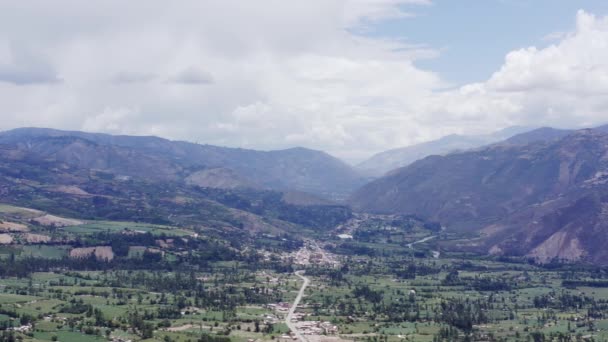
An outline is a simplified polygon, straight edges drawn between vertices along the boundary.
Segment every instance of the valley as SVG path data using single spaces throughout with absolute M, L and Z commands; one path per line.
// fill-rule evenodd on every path
M 150 137 L 127 137 L 33 129 L 0 134 L 0 341 L 174 341 L 178 342 L 347 341 L 608 341 L 608 275 L 605 232 L 608 137 L 602 130 L 529 132 L 495 144 L 444 156 L 430 156 L 364 184 L 365 176 L 326 155 L 298 149 L 279 153 L 260 153 L 186 144 Z M 280 181 L 259 173 L 266 165 Z M 325 188 L 335 178 L 343 178 L 344 182 Z M 334 175 L 317 176 L 329 167 Z
M 341 0 L 29 1 L 0 1 L 0 342 L 608 342 L 608 1 L 500 0 Z
M 78 341 L 251 341 L 348 341 L 453 341 L 458 340 L 535 341 L 542 337 L 551 340 L 566 340 L 567 336 L 599 341 L 608 338 L 608 305 L 604 289 L 608 288 L 608 270 L 602 267 L 561 264 L 538 265 L 525 258 L 511 258 L 452 252 L 441 247 L 463 237 L 427 228 L 434 226 L 410 217 L 367 215 L 358 216 L 348 225 L 353 238 L 340 239 L 341 229 L 320 234 L 315 233 L 301 241 L 259 236 L 255 250 L 245 247 L 236 236 L 212 237 L 204 230 L 131 222 L 77 220 L 27 208 L 2 205 L 0 211 L 5 233 L 13 239 L 0 247 L 0 321 L 3 339 Z M 36 223 L 40 217 L 55 217 L 45 225 Z M 27 239 L 27 234 L 36 235 L 37 239 Z M 440 257 L 433 253 L 442 250 Z

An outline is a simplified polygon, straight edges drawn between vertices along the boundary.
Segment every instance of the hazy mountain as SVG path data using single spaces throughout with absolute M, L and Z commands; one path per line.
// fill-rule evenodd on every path
M 608 134 L 608 124 L 607 124 L 605 125 L 603 125 L 595 128 L 593 129 L 597 130 L 604 132 L 607 132 Z
M 380 176 L 391 170 L 408 165 L 415 161 L 431 155 L 443 155 L 454 152 L 463 151 L 501 141 L 520 133 L 529 131 L 531 128 L 521 127 L 512 127 L 486 135 L 467 136 L 463 135 L 451 135 L 432 141 L 405 147 L 390 150 L 379 153 L 360 163 L 356 167 L 362 172 L 371 176 Z
M 184 180 L 206 186 L 219 187 L 251 186 L 274 189 L 304 191 L 336 199 L 342 198 L 355 188 L 363 184 L 364 180 L 357 171 L 345 163 L 323 152 L 300 148 L 275 151 L 259 151 L 236 148 L 229 148 L 178 141 L 172 141 L 156 137 L 120 136 L 92 133 L 63 131 L 37 128 L 23 128 L 0 133 L 0 144 L 17 146 L 26 153 L 33 153 L 46 159 L 60 161 L 74 167 L 97 169 L 132 177 L 141 177 L 162 180 Z
M 549 127 L 543 127 L 515 135 L 505 140 L 504 143 L 515 144 L 523 145 L 535 142 L 551 141 L 558 140 L 564 137 L 573 132 L 573 130 L 558 129 Z
M 499 143 L 523 145 L 537 142 L 546 142 L 555 141 L 560 139 L 576 131 L 572 129 L 560 129 L 549 127 L 543 127 L 517 134 Z M 591 128 L 594 130 L 608 133 L 608 124 L 601 126 Z
M 469 243 L 468 247 L 482 248 L 489 252 L 532 256 L 544 261 L 554 257 L 570 259 L 586 258 L 598 262 L 608 262 L 608 255 L 603 248 L 608 242 L 608 179 L 608 134 L 599 130 L 579 130 L 558 140 L 538 141 L 526 145 L 510 144 L 498 144 L 472 151 L 444 156 L 431 156 L 390 173 L 358 190 L 350 199 L 355 208 L 372 212 L 417 214 L 440 222 L 453 230 L 482 232 L 482 239 Z

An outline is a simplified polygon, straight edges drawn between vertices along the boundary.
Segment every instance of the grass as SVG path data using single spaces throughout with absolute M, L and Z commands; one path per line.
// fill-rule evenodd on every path
M 80 225 L 63 227 L 64 231 L 76 234 L 91 234 L 101 232 L 118 232 L 127 229 L 132 231 L 149 232 L 155 235 L 159 235 L 164 234 L 170 236 L 189 236 L 193 234 L 191 231 L 175 227 L 142 223 L 113 221 L 94 221 Z
M 65 342 L 86 342 L 107 341 L 104 337 L 100 336 L 88 335 L 78 332 L 64 331 L 59 331 L 55 332 L 35 332 L 34 337 L 41 340 L 50 341 L 54 335 L 57 337 L 58 341 Z
M 490 334 L 513 342 L 516 332 L 522 335 L 522 342 L 527 336 L 526 328 L 547 333 L 568 331 L 568 320 L 586 314 L 588 307 L 578 308 L 569 307 L 561 310 L 535 307 L 533 298 L 557 293 L 582 294 L 603 301 L 608 297 L 608 289 L 594 288 L 561 289 L 561 272 L 524 264 L 507 264 L 480 256 L 468 257 L 444 254 L 438 259 L 426 257 L 436 241 L 432 240 L 409 249 L 397 243 L 386 244 L 376 241 L 359 244 L 377 250 L 376 256 L 356 255 L 338 280 L 333 279 L 336 270 L 324 270 L 322 266 L 313 265 L 306 270 L 312 281 L 302 302 L 309 307 L 297 309 L 310 315 L 305 320 L 329 321 L 338 326 L 343 338 L 361 340 L 377 337 L 389 341 L 431 341 L 439 331 L 447 326 L 439 315 L 441 304 L 451 301 L 484 302 L 483 314 L 490 318 L 488 324 L 479 324 L 473 328 L 479 334 Z M 186 261 L 161 270 L 139 269 L 142 260 L 129 260 L 133 264 L 121 270 L 79 271 L 53 267 L 54 272 L 37 272 L 23 278 L 0 278 L 0 307 L 5 314 L 0 316 L 0 322 L 10 320 L 9 316 L 27 315 L 38 318 L 34 340 L 49 340 L 56 335 L 59 341 L 103 341 L 106 337 L 83 334 L 76 329 L 94 325 L 95 316 L 78 311 L 66 313 L 60 309 L 82 304 L 101 310 L 103 320 L 113 320 L 113 336 L 140 341 L 133 331 L 128 329 L 131 312 L 146 315 L 145 322 L 156 325 L 164 320 L 159 314 L 160 287 L 136 280 L 161 273 L 167 279 L 180 272 L 180 268 L 191 270 L 197 279 L 205 279 L 197 290 L 176 287 L 163 296 L 162 308 L 170 308 L 182 300 L 183 306 L 168 320 L 173 328 L 194 325 L 181 331 L 155 330 L 155 338 L 147 341 L 159 341 L 166 337 L 176 341 L 196 340 L 202 331 L 213 334 L 231 328 L 230 340 L 243 342 L 249 339 L 268 341 L 289 331 L 281 320 L 283 315 L 266 308 L 264 304 L 279 301 L 292 302 L 303 281 L 291 273 L 262 269 L 256 264 L 241 260 L 207 262 L 190 269 Z M 66 227 L 62 230 L 70 237 L 108 231 L 119 232 L 125 229 L 169 235 L 190 235 L 191 231 L 168 226 L 128 222 L 93 221 L 79 226 Z M 0 254 L 6 258 L 13 252 L 18 259 L 28 256 L 57 259 L 65 256 L 69 247 L 44 245 L 0 248 Z M 489 278 L 514 285 L 511 290 L 489 291 L 473 286 L 478 278 Z M 271 334 L 255 333 L 255 321 L 262 322 L 269 313 L 280 319 Z M 382 294 L 378 304 L 373 304 L 365 298 L 356 298 L 354 289 L 364 285 Z M 594 322 L 597 340 L 608 337 L 608 319 L 598 319 Z M 416 303 L 419 315 L 414 318 L 410 307 L 394 305 L 394 310 L 404 310 L 398 316 L 382 310 L 395 303 Z M 451 285 L 443 280 L 456 268 L 461 281 Z M 401 242 L 419 238 L 422 232 L 415 230 L 401 237 Z M 589 332 L 586 326 L 576 327 L 572 320 L 570 329 L 585 336 Z M 137 258 L 145 248 L 130 247 L 129 257 Z M 177 260 L 179 251 L 168 250 L 166 261 Z M 201 309 L 196 313 L 178 313 L 191 305 Z M 416 265 L 415 278 L 403 273 L 411 265 Z M 200 293 L 221 293 L 221 296 L 201 299 Z M 219 305 L 233 299 L 239 304 L 229 308 Z M 277 297 L 256 296 L 263 292 L 272 293 L 276 291 Z M 75 331 L 63 319 L 74 320 Z M 411 289 L 416 291 L 415 297 L 408 297 Z M 99 332 L 105 336 L 105 327 Z
M 53 259 L 60 259 L 68 255 L 68 252 L 71 247 L 67 246 L 36 245 L 25 245 L 21 247 L 21 253 L 18 255 L 22 258 L 27 257 L 37 257 Z
M 3 214 L 13 216 L 17 216 L 25 219 L 28 218 L 33 218 L 39 216 L 40 214 L 39 212 L 27 209 L 28 208 L 23 208 L 5 204 L 0 204 L 0 214 Z
M 15 304 L 31 302 L 31 301 L 38 300 L 42 299 L 43 298 L 39 297 L 24 295 L 5 293 L 0 293 L 0 304 Z

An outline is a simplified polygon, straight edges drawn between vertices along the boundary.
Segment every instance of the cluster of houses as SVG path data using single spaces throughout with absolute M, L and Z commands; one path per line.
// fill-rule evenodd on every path
M 321 263 L 324 259 L 324 255 L 322 253 L 316 252 L 314 252 L 310 254 L 309 258 L 309 262 L 312 264 L 317 264 Z
M 299 332 L 303 335 L 334 335 L 338 333 L 338 327 L 330 322 L 310 321 L 306 321 L 305 317 L 311 315 L 304 313 L 294 313 L 291 321 L 296 324 Z
M 24 333 L 28 332 L 33 329 L 31 324 L 26 324 L 28 325 L 24 325 L 17 327 L 11 327 L 7 328 L 8 331 L 12 331 Z
M 269 309 L 275 310 L 282 313 L 285 313 L 289 311 L 291 307 L 291 303 L 285 302 L 279 302 L 281 303 L 272 304 L 268 304 L 265 306 Z
M 266 314 L 265 316 L 264 314 L 264 324 L 274 324 L 279 323 L 280 320 L 274 315 L 270 314 Z
M 112 337 L 112 342 L 132 342 L 132 340 L 130 339 L 126 339 L 119 337 Z
M 301 265 L 305 266 L 315 264 L 322 264 L 332 266 L 336 266 L 340 264 L 337 258 L 337 256 L 332 254 L 325 251 L 314 242 L 306 241 L 304 246 L 297 251 L 285 254 L 283 257 L 290 260 L 297 265 Z
M 339 332 L 338 327 L 330 322 L 310 321 L 304 319 L 311 314 L 297 312 L 292 315 L 291 321 L 297 325 L 297 330 L 303 335 L 335 335 Z M 267 304 L 266 307 L 274 310 L 279 313 L 286 314 L 291 308 L 292 303 L 283 302 L 273 304 Z M 297 337 L 292 333 L 281 336 L 281 340 L 297 340 Z M 273 315 L 269 315 L 265 317 L 265 321 L 279 321 L 277 317 Z
M 330 322 L 310 321 L 300 321 L 297 325 L 299 332 L 303 335 L 334 335 L 338 333 L 338 327 Z

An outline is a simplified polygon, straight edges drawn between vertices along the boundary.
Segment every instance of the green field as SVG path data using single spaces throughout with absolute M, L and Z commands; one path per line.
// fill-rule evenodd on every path
M 171 236 L 188 236 L 194 233 L 191 231 L 169 226 L 156 225 L 141 223 L 109 221 L 92 221 L 94 222 L 89 222 L 82 225 L 63 227 L 62 230 L 72 233 L 79 234 L 89 234 L 103 232 L 119 232 L 127 230 L 144 233 L 150 232 L 155 235 L 159 235 L 163 234 Z

